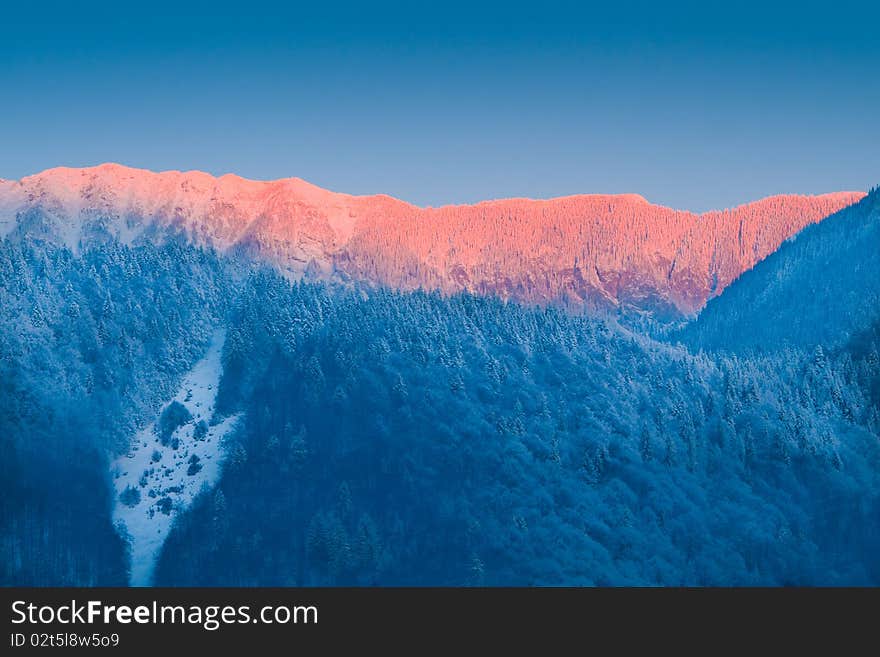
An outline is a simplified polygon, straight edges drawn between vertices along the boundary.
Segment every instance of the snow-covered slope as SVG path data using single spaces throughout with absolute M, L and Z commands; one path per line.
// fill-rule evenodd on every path
M 153 172 L 109 164 L 87 169 L 54 168 L 16 182 L 0 181 L 0 236 L 58 239 L 75 250 L 82 244 L 111 237 L 126 242 L 161 239 L 180 233 L 193 243 L 271 263 L 288 275 L 361 281 L 406 290 L 425 288 L 451 293 L 465 291 L 534 303 L 566 303 L 576 307 L 598 306 L 677 315 L 692 313 L 797 231 L 860 199 L 861 191 L 812 196 L 776 196 L 728 210 L 698 214 L 657 206 L 637 195 L 580 195 L 547 200 L 511 199 L 436 208 L 420 208 L 384 195 L 358 197 L 328 191 L 295 178 L 260 183 L 229 175 L 216 178 L 201 172 Z
M 857 204 L 844 209 L 817 225 L 808 227 L 784 243 L 779 250 L 735 281 L 721 296 L 710 301 L 694 323 L 683 330 L 682 337 L 696 347 L 731 350 L 752 349 L 772 349 L 786 346 L 811 348 L 816 345 L 835 347 L 873 328 L 880 319 L 880 189 L 875 189 Z
M 239 415 L 221 418 L 214 415 L 215 400 L 222 372 L 221 357 L 225 333 L 217 331 L 207 353 L 185 377 L 177 394 L 163 409 L 156 421 L 138 433 L 132 441 L 130 452 L 114 461 L 112 473 L 116 492 L 114 521 L 122 534 L 129 542 L 131 550 L 130 583 L 136 586 L 149 586 L 158 555 L 176 517 L 188 508 L 197 494 L 206 488 L 211 488 L 218 480 L 224 456 L 224 438 L 235 428 Z

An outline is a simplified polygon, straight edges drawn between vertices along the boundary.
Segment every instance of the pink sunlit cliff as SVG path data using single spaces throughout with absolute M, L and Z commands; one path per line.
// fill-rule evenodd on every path
M 30 236 L 62 241 L 73 249 L 110 237 L 129 243 L 181 233 L 197 244 L 271 263 L 290 275 L 379 284 L 405 290 L 423 288 L 452 293 L 463 290 L 531 303 L 560 303 L 573 307 L 616 307 L 690 315 L 801 229 L 863 198 L 863 192 L 842 192 L 815 196 L 779 195 L 731 209 L 700 214 L 657 206 L 637 195 L 580 195 L 545 200 L 511 199 L 425 209 L 384 195 L 355 196 L 327 191 L 296 178 L 260 183 L 229 174 L 218 178 L 201 172 L 154 172 L 107 164 L 84 169 L 56 168 L 16 181 L 0 181 L 0 235 L 15 239 Z

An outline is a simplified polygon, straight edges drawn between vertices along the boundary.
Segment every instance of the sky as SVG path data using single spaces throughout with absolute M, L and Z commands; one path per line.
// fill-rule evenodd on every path
M 657 203 L 697 211 L 728 207 L 772 194 L 865 190 L 880 183 L 880 144 L 876 138 L 880 113 L 880 3 L 828 2 L 699 2 L 499 2 L 309 3 L 63 2 L 0 5 L 0 178 L 15 179 L 55 166 L 87 166 L 109 161 L 156 170 L 200 170 L 264 180 L 296 176 L 332 190 L 356 194 L 385 193 L 424 206 L 515 196 L 543 198 L 579 193 L 638 193 Z

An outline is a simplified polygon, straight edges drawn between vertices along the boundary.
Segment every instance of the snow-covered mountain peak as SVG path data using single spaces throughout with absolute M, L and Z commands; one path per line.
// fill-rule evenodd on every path
M 843 192 L 814 196 L 779 195 L 729 209 L 700 214 L 654 205 L 638 194 L 588 194 L 541 200 L 514 198 L 424 209 L 386 195 L 356 196 L 330 191 L 298 178 L 256 182 L 231 174 L 216 177 L 200 171 L 153 172 L 110 163 L 85 169 L 59 167 L 0 186 L 0 236 L 31 237 L 60 241 L 75 250 L 92 241 L 113 238 L 129 243 L 182 235 L 195 244 L 241 255 L 273 265 L 294 278 L 305 274 L 382 285 L 405 290 L 425 288 L 451 293 L 466 291 L 533 303 L 560 303 L 578 308 L 597 306 L 676 316 L 692 314 L 795 233 L 865 196 L 860 192 Z

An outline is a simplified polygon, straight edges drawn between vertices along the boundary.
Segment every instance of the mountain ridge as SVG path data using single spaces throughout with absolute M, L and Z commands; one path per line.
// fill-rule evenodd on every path
M 861 190 L 840 190 L 816 193 L 784 193 L 772 194 L 726 207 L 697 211 L 656 203 L 636 192 L 585 192 L 546 197 L 514 196 L 487 198 L 471 202 L 453 202 L 436 205 L 420 205 L 386 193 L 353 194 L 329 189 L 298 176 L 263 179 L 248 178 L 232 172 L 214 174 L 198 169 L 176 169 L 156 170 L 108 161 L 95 165 L 78 167 L 61 165 L 44 169 L 17 179 L 0 177 L 0 184 L 21 184 L 27 181 L 44 179 L 59 174 L 86 174 L 102 171 L 111 171 L 145 175 L 157 177 L 176 176 L 210 179 L 218 183 L 225 180 L 252 185 L 273 185 L 283 183 L 301 184 L 327 194 L 356 199 L 385 199 L 420 210 L 438 210 L 452 208 L 470 207 L 508 202 L 518 202 L 551 203 L 557 201 L 594 197 L 605 198 L 629 199 L 658 207 L 699 216 L 732 211 L 773 199 L 792 198 L 803 198 L 864 196 L 868 193 Z
M 799 230 L 863 198 L 863 192 L 837 192 L 814 196 L 778 195 L 724 210 L 698 214 L 654 204 L 637 194 L 583 194 L 544 199 L 513 198 L 423 208 L 384 194 L 357 196 L 324 189 L 297 177 L 255 182 L 230 173 L 217 177 L 198 171 L 155 172 L 108 163 L 88 168 L 55 167 L 17 181 L 0 181 L 0 236 L 55 238 L 75 250 L 83 243 L 112 237 L 127 242 L 184 234 L 190 242 L 271 264 L 295 279 L 307 275 L 330 280 L 365 282 L 404 290 L 435 289 L 447 294 L 466 291 L 529 303 L 635 311 L 675 317 L 690 315 Z

